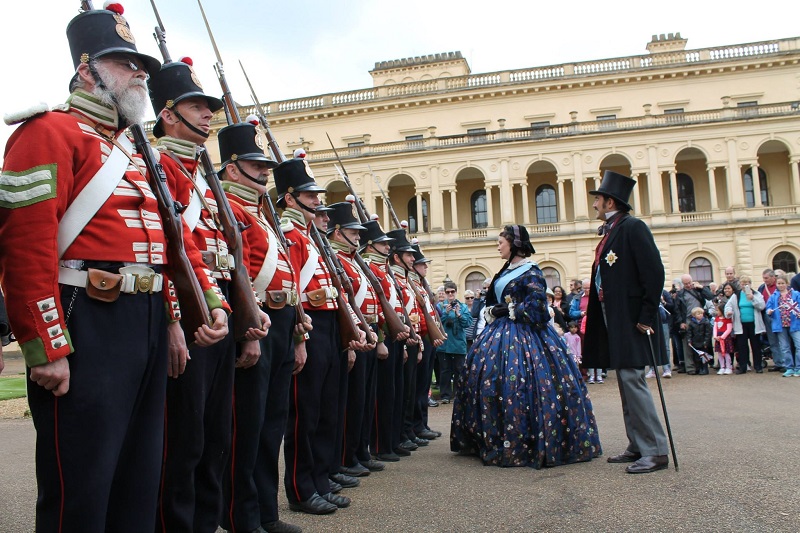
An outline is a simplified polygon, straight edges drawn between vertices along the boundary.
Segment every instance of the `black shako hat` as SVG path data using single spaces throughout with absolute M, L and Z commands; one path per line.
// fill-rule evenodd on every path
M 323 193 L 327 190 L 318 186 L 310 167 L 305 159 L 297 158 L 293 158 L 280 163 L 273 171 L 277 194 L 277 204 L 281 207 L 285 207 L 284 195 L 288 193 L 293 195 L 300 192 L 314 192 Z
M 391 243 L 395 240 L 383 232 L 378 221 L 376 220 L 370 220 L 361 224 L 365 228 L 360 231 L 360 241 L 362 246 L 368 246 L 374 243 L 383 242 Z
M 408 241 L 405 230 L 406 229 L 402 229 L 391 230 L 385 234 L 395 240 L 392 244 L 391 253 L 414 252 L 414 249 L 409 241 Z
M 223 161 L 220 168 L 224 168 L 228 164 L 243 160 L 252 161 L 259 161 L 267 163 L 269 168 L 275 168 L 278 164 L 271 159 L 265 156 L 263 151 L 256 142 L 257 134 L 255 125 L 249 122 L 243 122 L 224 127 L 218 133 L 218 142 L 220 154 L 220 159 Z
M 119 3 L 109 4 L 108 9 L 84 11 L 70 21 L 66 31 L 73 63 L 76 70 L 81 63 L 88 63 L 109 54 L 130 54 L 141 60 L 150 77 L 159 71 L 161 64 L 156 58 L 138 52 L 135 41 L 127 21 L 123 16 L 124 10 Z
M 601 184 L 598 190 L 589 191 L 589 195 L 601 195 L 610 197 L 621 203 L 629 209 L 633 209 L 629 202 L 630 195 L 636 183 L 636 181 L 631 178 L 615 172 L 607 170 L 604 174 Z
M 211 112 L 215 112 L 223 107 L 223 103 L 220 99 L 205 95 L 202 86 L 193 69 L 192 59 L 184 57 L 177 61 L 165 64 L 161 68 L 157 73 L 151 75 L 148 84 L 152 106 L 157 118 L 153 130 L 153 135 L 157 138 L 164 136 L 163 123 L 160 113 L 164 109 L 171 109 L 184 99 L 195 97 L 205 98 Z
M 353 205 L 349 202 L 340 202 L 328 205 L 332 210 L 329 214 L 329 219 L 327 231 L 328 235 L 337 229 L 342 229 L 346 228 L 358 230 L 365 230 L 365 228 L 356 217 L 353 211 Z
M 431 262 L 432 260 L 425 257 L 422 252 L 418 244 L 412 244 L 414 259 L 414 264 L 422 264 Z

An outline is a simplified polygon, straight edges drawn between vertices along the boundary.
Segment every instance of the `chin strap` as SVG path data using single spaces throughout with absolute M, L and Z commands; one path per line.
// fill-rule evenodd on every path
M 247 178 L 257 184 L 263 186 L 267 186 L 268 179 L 266 178 L 262 181 L 247 173 L 240 165 L 238 161 L 234 161 L 234 164 L 240 173 Z
M 203 131 L 198 128 L 185 119 L 179 112 L 175 106 L 169 110 L 174 113 L 182 123 L 194 133 L 201 136 L 205 139 L 209 139 L 209 133 Z
M 294 193 L 289 193 L 295 200 L 295 201 L 300 208 L 306 211 L 315 215 L 316 215 L 316 210 L 309 207 L 304 204 L 299 200 L 299 196 Z

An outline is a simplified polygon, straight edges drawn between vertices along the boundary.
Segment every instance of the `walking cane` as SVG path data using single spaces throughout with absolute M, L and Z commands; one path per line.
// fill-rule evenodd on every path
M 678 472 L 679 468 L 668 415 L 660 376 L 658 371 L 658 367 L 655 355 L 652 338 L 652 328 L 648 328 L 647 333 L 650 350 L 652 368 L 656 378 L 659 393 L 666 427 L 675 471 Z

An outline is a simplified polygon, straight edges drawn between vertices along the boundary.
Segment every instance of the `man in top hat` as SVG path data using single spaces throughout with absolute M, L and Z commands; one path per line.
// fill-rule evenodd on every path
M 291 509 L 312 514 L 328 514 L 338 510 L 331 491 L 328 467 L 336 434 L 337 404 L 340 363 L 338 326 L 336 322 L 337 296 L 330 273 L 309 234 L 320 200 L 318 194 L 326 190 L 317 185 L 307 161 L 303 159 L 291 159 L 281 163 L 274 171 L 278 207 L 283 208 L 282 228 L 286 237 L 292 244 L 289 251 L 293 264 L 300 267 L 298 289 L 305 313 L 312 319 L 313 328 L 306 343 L 308 357 L 303 371 L 293 376 L 290 388 L 290 408 L 284 447 L 286 466 L 284 482 Z M 360 349 L 359 343 L 352 342 L 350 348 Z
M 416 389 L 413 405 L 412 425 L 408 432 L 414 434 L 413 442 L 419 445 L 426 445 L 428 441 L 441 436 L 441 432 L 431 430 L 428 424 L 429 393 L 432 381 L 433 369 L 433 362 L 435 355 L 435 349 L 443 344 L 443 340 L 439 339 L 432 341 L 429 333 L 423 340 L 422 359 L 417 366 Z M 414 261 L 413 272 L 409 273 L 409 278 L 416 286 L 418 291 L 423 297 L 425 301 L 425 311 L 433 318 L 437 312 L 422 281 L 426 278 L 431 260 L 425 257 L 414 238 L 412 246 L 414 250 Z
M 353 213 L 353 204 L 348 201 L 329 205 L 332 210 L 327 230 L 331 245 L 352 285 L 355 298 L 351 305 L 358 307 L 375 337 L 375 348 L 357 353 L 347 349 L 347 360 L 349 372 L 343 374 L 346 379 L 342 380 L 346 413 L 343 419 L 343 442 L 337 443 L 342 451 L 337 454 L 339 474 L 353 477 L 368 476 L 371 470 L 360 463 L 359 456 L 369 459 L 368 440 L 363 440 L 364 426 L 369 427 L 372 421 L 364 416 L 367 409 L 368 390 L 374 389 L 375 363 L 378 350 L 386 352 L 381 328 L 385 321 L 382 309 L 375 290 L 355 259 L 355 255 L 360 245 L 360 230 L 366 230 Z M 331 478 L 341 484 L 341 477 L 334 474 Z
M 66 31 L 76 72 L 72 80 L 68 102 L 53 112 L 30 113 L 8 141 L 0 184 L 0 272 L 11 322 L 29 369 L 28 398 L 37 432 L 37 531 L 89 532 L 153 530 L 163 445 L 164 408 L 167 373 L 168 328 L 180 335 L 177 308 L 167 314 L 164 270 L 167 244 L 156 200 L 150 187 L 141 156 L 135 152 L 123 130 L 143 118 L 147 103 L 146 77 L 158 71 L 159 61 L 138 52 L 119 4 L 113 9 L 82 12 L 71 21 Z M 199 345 L 211 344 L 227 333 L 227 316 L 219 297 L 209 297 L 215 327 L 201 326 L 195 336 Z
M 383 330 L 383 340 L 376 351 L 375 378 L 375 388 L 367 390 L 368 398 L 373 397 L 374 401 L 367 401 L 366 417 L 370 422 L 361 437 L 368 439 L 371 456 L 367 456 L 360 448 L 358 458 L 360 463 L 371 471 L 382 471 L 385 466 L 381 461 L 399 461 L 399 456 L 392 451 L 392 423 L 394 418 L 395 388 L 395 361 L 398 356 L 395 342 L 404 342 L 410 336 L 410 325 L 404 324 L 405 331 L 399 334 L 397 338 L 390 338 L 388 329 Z M 388 260 L 393 239 L 383 232 L 377 220 L 371 220 L 364 223 L 360 241 L 364 247 L 361 253 L 366 263 L 381 284 L 390 306 L 399 317 L 403 317 L 402 298 L 398 292 L 389 271 Z M 378 460 L 372 459 L 371 455 L 375 455 Z
M 624 452 L 607 459 L 612 463 L 631 463 L 625 470 L 629 473 L 647 473 L 666 468 L 668 464 L 667 439 L 658 417 L 653 400 L 645 379 L 645 366 L 651 364 L 651 345 L 656 349 L 657 366 L 667 363 L 658 311 L 664 280 L 664 270 L 659 251 L 648 227 L 640 220 L 630 215 L 629 196 L 636 182 L 632 178 L 607 170 L 599 189 L 589 193 L 595 195 L 593 206 L 603 224 L 599 230 L 602 238 L 596 249 L 587 310 L 583 363 L 590 368 L 612 368 L 616 370 L 629 444 Z
M 406 310 L 417 338 L 395 343 L 394 348 L 397 354 L 395 358 L 395 396 L 392 426 L 392 449 L 398 456 L 408 456 L 419 447 L 406 432 L 411 427 L 406 422 L 406 407 L 413 399 L 416 388 L 416 368 L 422 357 L 421 348 L 422 337 L 427 333 L 427 325 L 423 315 L 424 311 L 416 297 L 408 277 L 413 268 L 414 259 L 413 248 L 408 240 L 404 229 L 396 229 L 386 234 L 394 239 L 390 257 L 390 267 L 402 293 L 402 304 Z
M 209 347 L 194 347 L 189 350 L 190 363 L 170 360 L 171 379 L 167 385 L 165 452 L 156 531 L 211 531 L 218 525 L 222 507 L 222 477 L 230 450 L 232 398 L 236 345 L 231 331 L 224 340 Z M 204 275 L 227 298 L 232 262 L 217 214 L 217 201 L 206 180 L 216 178 L 201 175 L 198 161 L 209 133 L 211 117 L 223 106 L 220 100 L 204 94 L 189 57 L 166 64 L 149 81 L 151 100 L 157 119 L 152 132 L 158 139 L 156 146 L 175 199 L 188 207 L 182 216 L 191 248 L 198 250 L 204 264 Z M 261 354 L 257 339 L 267 334 L 265 328 L 252 333 L 242 364 L 252 366 Z
M 247 358 L 257 350 L 248 348 L 249 341 L 240 344 L 234 387 L 233 449 L 224 478 L 222 525 L 228 531 L 247 532 L 263 530 L 272 533 L 300 533 L 299 527 L 280 521 L 278 512 L 279 456 L 289 410 L 289 388 L 292 374 L 301 371 L 306 360 L 305 327 L 299 327 L 295 306 L 299 300 L 297 289 L 299 268 L 294 265 L 275 232 L 262 215 L 260 208 L 266 190 L 269 171 L 278 164 L 267 157 L 256 143 L 257 129 L 249 116 L 247 121 L 222 128 L 218 134 L 221 164 L 220 178 L 235 217 L 242 226 L 243 257 L 261 307 L 270 317 L 272 333 L 259 341 L 261 357 L 251 366 Z

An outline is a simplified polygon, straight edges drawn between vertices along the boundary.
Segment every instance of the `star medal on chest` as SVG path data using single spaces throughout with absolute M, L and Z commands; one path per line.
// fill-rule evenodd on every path
M 605 260 L 609 266 L 613 266 L 619 257 L 613 252 L 614 251 L 610 249 L 605 258 Z

